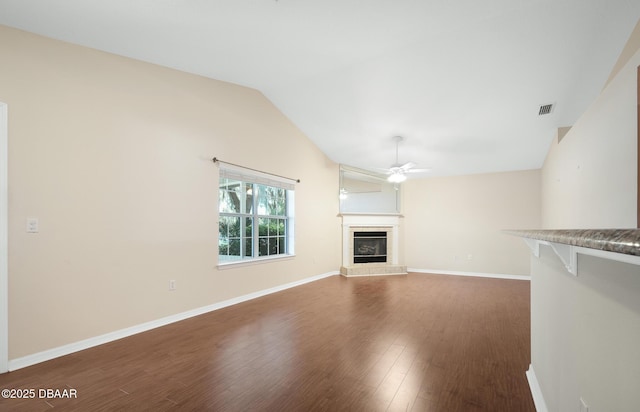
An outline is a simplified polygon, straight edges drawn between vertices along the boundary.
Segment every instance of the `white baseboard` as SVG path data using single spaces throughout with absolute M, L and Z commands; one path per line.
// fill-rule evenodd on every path
M 76 352 L 120 339 L 153 329 L 213 311 L 274 293 L 339 274 L 339 271 L 336 271 L 310 277 L 297 281 L 277 286 L 209 305 L 162 318 L 152 321 L 115 331 L 58 347 L 8 361 L 8 370 L 12 371 L 50 360 Z
M 547 412 L 548 410 L 538 381 L 536 376 L 532 365 L 530 364 L 526 375 L 534 402 L 535 407 L 537 412 Z
M 407 271 L 409 272 L 418 273 L 439 274 L 446 275 L 463 276 L 478 277 L 495 278 L 504 279 L 521 280 L 525 280 L 530 281 L 531 277 L 527 275 L 497 274 L 493 273 L 470 272 L 456 271 L 443 270 L 435 269 L 428 269 L 408 268 Z

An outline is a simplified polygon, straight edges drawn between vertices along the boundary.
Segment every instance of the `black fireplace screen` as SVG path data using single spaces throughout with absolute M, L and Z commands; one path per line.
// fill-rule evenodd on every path
M 383 263 L 387 261 L 387 232 L 381 231 L 376 231 L 374 232 L 354 232 L 354 263 Z

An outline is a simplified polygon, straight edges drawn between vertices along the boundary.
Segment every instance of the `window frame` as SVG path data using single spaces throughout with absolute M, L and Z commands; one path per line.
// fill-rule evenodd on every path
M 295 187 L 291 181 L 264 173 L 237 167 L 230 167 L 226 166 L 221 166 L 218 181 L 218 245 L 217 264 L 218 268 L 234 267 L 277 260 L 289 259 L 295 256 L 295 218 Z M 224 218 L 239 218 L 237 237 L 232 240 L 239 241 L 240 255 L 222 255 L 220 250 L 222 238 L 220 232 Z M 271 188 L 285 195 L 284 214 L 265 214 L 260 202 L 265 195 L 267 188 Z M 228 190 L 228 182 L 237 182 L 240 186 L 239 211 L 222 211 L 222 190 Z M 260 219 L 276 219 L 284 222 L 284 234 L 261 234 Z M 270 240 L 275 238 L 278 249 L 280 242 L 284 241 L 284 251 L 280 253 L 261 255 L 260 245 L 266 239 L 268 249 Z M 247 231 L 247 220 L 251 220 L 251 233 L 249 238 Z M 251 254 L 247 255 L 247 242 L 250 238 Z M 247 207 L 249 195 L 251 199 L 251 205 Z M 224 256 L 231 256 L 236 258 L 224 259 Z

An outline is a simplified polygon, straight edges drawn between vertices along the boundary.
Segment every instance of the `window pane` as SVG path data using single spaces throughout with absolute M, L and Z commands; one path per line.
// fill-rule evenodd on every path
M 232 237 L 239 238 L 240 236 L 240 218 L 238 217 L 227 217 L 225 218 L 228 222 L 228 235 L 231 239 Z
M 245 183 L 245 208 L 244 213 L 251 214 L 253 209 L 253 194 L 254 188 L 252 183 Z
M 286 250 L 285 237 L 283 236 L 279 237 L 278 238 L 278 253 L 281 254 L 285 254 L 286 252 Z
M 257 195 L 257 214 L 262 215 L 267 215 L 267 209 L 268 211 L 267 203 L 267 199 L 268 197 L 265 190 L 265 186 L 261 185 L 254 185 L 256 189 Z
M 219 237 L 221 238 L 225 237 L 224 238 L 228 237 L 228 222 L 226 218 L 224 217 L 220 217 L 219 226 Z
M 219 255 L 228 255 L 229 248 L 228 244 L 228 240 L 223 238 L 219 238 Z
M 269 198 L 268 199 L 268 215 L 283 215 L 283 207 L 282 202 L 284 201 L 284 197 L 282 194 L 282 189 L 270 187 L 268 193 Z
M 276 234 L 277 232 L 277 219 L 269 219 L 268 234 L 270 236 L 272 236 Z
M 267 256 L 268 254 L 268 242 L 267 238 L 259 238 L 259 256 Z
M 230 232 L 230 225 L 231 227 L 234 223 L 234 219 L 236 218 L 230 217 L 220 217 L 219 226 L 219 237 L 222 238 L 226 238 L 230 237 L 229 230 Z
M 251 238 L 245 238 L 245 253 L 244 255 L 245 257 L 249 257 L 253 256 L 252 245 L 253 242 Z
M 241 256 L 240 249 L 240 239 L 230 239 L 229 242 L 229 251 L 228 255 L 233 256 Z
M 286 216 L 286 190 L 282 189 L 278 189 L 278 193 L 276 205 L 275 215 L 284 216 Z
M 268 233 L 269 219 L 265 218 L 259 218 L 259 233 L 258 233 L 260 237 L 264 236 L 268 236 Z
M 269 255 L 274 255 L 278 254 L 278 238 L 276 237 L 271 237 L 273 238 L 269 238 Z
M 253 219 L 251 218 L 245 218 L 245 236 L 251 238 L 253 234 L 253 227 L 252 222 L 253 224 Z
M 239 243 L 239 225 L 240 221 L 238 217 L 232 217 L 224 216 L 220 217 L 219 228 L 219 255 L 235 255 L 240 256 Z
M 271 197 L 271 207 L 270 214 L 273 215 L 278 215 L 279 206 L 281 198 L 280 193 L 280 189 L 274 188 L 273 189 Z
M 236 213 L 240 212 L 240 196 L 241 182 L 227 179 L 222 179 L 220 184 L 219 197 L 219 212 L 226 213 Z
M 245 245 L 244 256 L 249 257 L 253 257 L 253 251 L 252 247 L 253 243 L 253 218 L 248 218 L 248 216 L 245 220 L 245 239 L 244 237 Z

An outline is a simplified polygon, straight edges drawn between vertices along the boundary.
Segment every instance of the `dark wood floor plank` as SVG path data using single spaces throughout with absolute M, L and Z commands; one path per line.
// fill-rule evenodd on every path
M 78 399 L 0 399 L 0 411 L 147 411 L 183 410 L 248 411 L 535 411 L 524 372 L 529 364 L 529 283 L 524 281 L 417 274 L 402 276 L 350 278 L 332 277 L 213 312 L 0 376 L 0 388 L 77 389 Z

